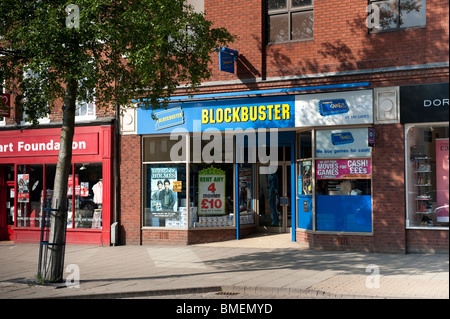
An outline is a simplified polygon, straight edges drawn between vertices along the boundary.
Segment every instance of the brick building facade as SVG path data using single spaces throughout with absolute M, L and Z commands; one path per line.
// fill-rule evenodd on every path
M 225 27 L 239 37 L 229 48 L 238 51 L 234 73 L 220 72 L 218 53 L 212 65 L 212 77 L 201 85 L 192 100 L 181 89 L 169 107 L 180 107 L 183 111 L 186 122 L 200 120 L 191 115 L 190 103 L 197 102 L 196 107 L 212 110 L 221 116 L 223 111 L 214 111 L 214 101 L 233 107 L 247 103 L 264 103 L 266 98 L 296 97 L 295 110 L 300 100 L 330 94 L 331 99 L 337 99 L 342 92 L 358 93 L 368 89 L 372 95 L 373 118 L 368 122 L 355 125 L 317 125 L 312 121 L 310 126 L 295 125 L 291 128 L 297 135 L 291 158 L 286 162 L 291 174 L 283 175 L 283 182 L 291 185 L 289 192 L 297 199 L 289 199 L 291 207 L 282 211 L 292 215 L 285 222 L 292 223 L 290 229 L 283 227 L 284 231 L 291 232 L 293 240 L 308 243 L 312 248 L 354 250 L 381 252 L 448 252 L 448 218 L 426 224 L 414 225 L 416 216 L 408 211 L 408 204 L 412 199 L 413 186 L 406 184 L 413 174 L 409 166 L 408 127 L 417 124 L 419 128 L 425 125 L 438 127 L 439 133 L 432 133 L 432 145 L 437 139 L 448 138 L 448 21 L 448 1 L 413 1 L 414 12 L 402 12 L 402 21 L 388 21 L 388 26 L 382 24 L 381 29 L 374 29 L 375 19 L 368 24 L 368 15 L 372 19 L 376 8 L 381 8 L 381 23 L 386 22 L 383 13 L 386 8 L 376 1 L 337 0 L 327 1 L 225 1 L 206 0 L 192 2 L 200 6 L 215 26 Z M 310 131 L 314 137 L 325 129 L 362 129 L 375 129 L 375 140 L 369 156 L 363 158 L 371 160 L 370 191 L 370 231 L 320 230 L 321 216 L 317 207 L 311 211 L 311 225 L 302 225 L 302 206 L 299 179 L 300 166 L 306 163 L 298 156 L 301 131 Z M 193 223 L 179 228 L 153 224 L 144 217 L 144 209 L 150 209 L 146 199 L 152 190 L 150 170 L 159 165 L 171 166 L 168 162 L 141 158 L 147 150 L 145 139 L 161 138 L 163 131 L 147 131 L 139 127 L 139 121 L 148 115 L 141 111 L 129 116 L 137 121 L 121 135 L 121 206 L 121 242 L 128 244 L 185 244 L 233 239 L 262 229 L 263 209 L 260 184 L 265 182 L 263 175 L 255 179 L 255 170 L 261 163 L 252 165 L 253 182 L 251 200 L 255 221 L 249 224 L 240 223 L 237 196 L 242 167 L 234 162 L 234 179 L 229 179 L 235 185 L 232 196 L 234 220 L 233 227 L 198 227 L 204 220 L 199 214 Z M 401 88 L 406 86 L 434 84 L 447 83 L 447 96 L 437 118 L 425 123 L 407 123 L 401 120 L 403 114 L 400 110 Z M 188 208 L 190 218 L 198 209 L 195 166 L 190 158 L 182 165 L 181 174 L 189 173 L 195 176 L 183 180 L 190 188 L 179 192 L 194 209 Z M 313 182 L 312 206 L 318 205 L 319 178 Z M 388 113 L 380 108 L 385 97 L 394 105 Z M 313 164 L 321 161 L 316 153 L 311 158 Z M 436 197 L 426 202 L 436 208 Z M 192 141 L 195 130 L 188 129 Z M 404 10 L 401 3 L 396 2 L 397 8 Z M 420 215 L 434 216 L 428 212 Z
M 163 244 L 182 245 L 242 238 L 254 232 L 289 232 L 293 241 L 307 243 L 311 248 L 403 253 L 410 252 L 448 252 L 448 190 L 442 185 L 440 176 L 448 176 L 448 70 L 449 18 L 448 1 L 393 0 L 390 7 L 375 0 L 250 0 L 246 1 L 190 0 L 217 27 L 224 27 L 238 38 L 229 47 L 239 53 L 234 58 L 234 73 L 221 71 L 218 51 L 213 53 L 212 76 L 199 87 L 192 99 L 181 86 L 173 98 L 166 115 L 158 115 L 156 123 L 149 111 L 125 109 L 120 121 L 120 136 L 115 137 L 116 114 L 97 110 L 92 114 L 80 114 L 78 125 L 81 135 L 94 132 L 98 153 L 74 155 L 75 187 L 89 183 L 89 192 L 83 196 L 74 192 L 71 199 L 75 205 L 93 198 L 93 187 L 101 175 L 106 190 L 103 201 L 90 210 L 75 206 L 67 242 L 110 244 L 110 224 L 118 221 L 118 244 L 135 245 Z M 37 241 L 39 228 L 36 222 L 39 196 L 31 194 L 29 201 L 19 205 L 11 196 L 11 188 L 16 188 L 18 175 L 27 175 L 50 182 L 54 153 L 37 157 L 0 154 L 0 238 L 26 242 Z M 238 128 L 247 133 L 278 131 L 277 172 L 270 174 L 260 173 L 268 164 L 258 156 L 255 162 L 250 158 L 238 159 Z M 206 161 L 204 150 L 209 139 L 203 139 L 196 148 L 196 138 L 203 138 L 206 132 L 218 132 L 225 142 L 227 129 L 234 131 L 232 161 L 224 161 L 228 154 L 224 146 L 222 160 Z M 0 118 L 0 146 L 13 136 L 17 141 L 25 129 L 33 140 L 38 135 L 12 109 L 11 118 Z M 368 171 L 345 175 L 339 166 L 336 176 L 318 174 L 318 167 L 332 163 L 340 166 L 358 160 Z M 61 112 L 56 108 L 43 123 L 43 129 L 53 129 L 61 120 Z M 323 150 L 343 154 L 351 150 L 344 142 L 348 138 L 364 152 L 348 155 L 324 156 Z M 178 146 L 188 151 L 175 160 L 169 150 Z M 161 208 L 170 193 L 177 203 L 169 209 Z M 181 129 L 179 143 L 170 138 L 174 128 Z M 160 195 L 167 180 L 169 187 L 166 198 Z M 104 223 L 98 229 L 98 215 L 101 209 Z M 244 153 L 252 149 L 248 139 L 243 145 Z M 225 182 L 206 185 L 207 178 Z M 324 136 L 341 139 L 328 143 Z M 397 19 L 389 21 L 385 9 Z M 411 12 L 404 10 L 406 4 L 414 6 Z M 91 180 L 87 173 L 97 175 L 97 180 Z M 343 107 L 339 114 L 331 110 Z M 402 20 L 394 11 L 400 9 Z

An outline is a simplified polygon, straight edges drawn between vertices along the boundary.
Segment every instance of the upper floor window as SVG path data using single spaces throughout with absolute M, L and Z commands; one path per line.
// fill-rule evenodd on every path
M 94 99 L 94 95 L 92 90 L 88 89 L 86 83 L 83 82 L 88 80 L 86 78 L 79 81 L 78 90 L 78 97 L 76 101 L 75 116 L 75 121 L 90 121 L 96 119 L 96 107 Z
M 76 103 L 76 107 L 75 112 L 76 120 L 90 120 L 95 119 L 96 115 L 95 103 L 94 102 L 90 102 L 82 101 L 81 103 L 77 101 Z
M 369 0 L 369 4 L 371 5 L 371 12 L 369 17 L 371 20 L 371 32 L 393 31 L 407 28 L 420 27 L 426 26 L 426 0 L 387 0 L 383 1 L 373 0 Z
M 314 0 L 267 0 L 268 20 L 269 43 L 276 43 L 303 40 L 311 40 L 314 36 Z
M 203 12 L 205 11 L 204 6 L 204 0 L 187 0 L 186 2 L 187 4 L 192 6 L 193 7 L 195 12 Z

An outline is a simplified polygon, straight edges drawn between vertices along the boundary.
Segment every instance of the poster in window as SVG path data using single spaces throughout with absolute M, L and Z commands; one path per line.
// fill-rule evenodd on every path
M 80 191 L 80 196 L 84 197 L 88 197 L 89 195 L 89 182 L 81 182 Z
M 437 221 L 440 222 L 449 222 L 449 142 L 448 138 L 446 139 L 436 139 L 436 175 L 437 203 L 437 209 L 436 207 Z
M 28 203 L 29 201 L 30 196 L 29 191 L 29 174 L 18 174 L 17 178 L 18 184 L 18 202 L 23 203 Z
M 75 195 L 80 195 L 79 180 L 79 176 L 77 173 L 75 176 L 75 186 L 74 183 L 74 179 L 72 174 L 70 174 L 68 178 L 68 185 L 67 196 L 72 196 L 72 194 L 74 190 L 74 185 L 75 187 Z
M 210 168 L 206 168 L 199 172 L 199 214 L 206 215 L 225 215 L 225 171 L 211 166 Z
M 249 167 L 240 167 L 239 170 L 239 211 L 242 212 L 251 211 L 252 207 L 252 169 Z
M 176 218 L 178 194 L 173 190 L 174 184 L 177 180 L 177 168 L 151 168 L 151 208 L 152 216 L 156 218 Z
M 371 178 L 371 159 L 337 159 L 335 160 L 316 160 L 316 178 L 319 179 L 367 179 Z

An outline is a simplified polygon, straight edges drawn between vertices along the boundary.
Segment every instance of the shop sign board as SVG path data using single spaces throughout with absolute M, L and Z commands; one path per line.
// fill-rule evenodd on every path
M 220 51 L 219 54 L 219 70 L 225 72 L 232 73 L 233 75 L 235 71 L 234 66 L 236 57 L 235 56 L 231 54 L 226 52 Z
M 335 160 L 316 160 L 316 179 L 352 179 L 371 178 L 371 159 L 337 159 Z
M 137 113 L 137 134 L 145 134 L 170 133 L 175 129 L 188 132 L 201 132 L 209 130 L 218 130 L 222 131 L 242 129 L 279 128 L 295 127 L 295 105 L 294 96 L 254 98 L 236 99 L 230 99 L 211 101 L 172 103 L 168 106 L 167 110 L 155 111 L 138 108 Z
M 0 157 L 27 156 L 49 156 L 58 155 L 60 147 L 60 140 L 58 135 L 46 135 L 44 136 L 10 137 L 6 138 L 0 138 Z M 73 155 L 91 155 L 98 154 L 99 150 L 99 138 L 98 133 L 92 133 L 90 134 L 75 134 L 72 145 Z
M 357 91 L 349 91 L 333 93 L 329 93 L 306 95 L 297 95 L 295 98 L 295 127 L 302 127 L 336 125 L 368 124 L 373 123 L 373 101 L 372 90 L 361 90 Z
M 355 129 L 345 129 L 323 130 L 316 130 L 316 158 L 329 158 L 352 157 L 371 157 L 371 149 L 368 144 L 369 132 L 367 128 L 357 128 Z
M 235 69 L 234 65 L 236 60 L 239 53 L 237 50 L 230 49 L 225 47 L 221 47 L 219 53 L 219 70 L 225 72 L 231 73 L 234 74 L 235 70 Z
M 441 83 L 437 84 L 431 84 L 404 86 L 400 87 L 400 121 L 402 124 L 409 123 L 440 122 L 444 122 L 448 121 L 449 115 L 449 83 Z
M 225 179 L 226 181 L 225 171 L 212 167 L 207 168 L 199 172 L 199 215 L 225 215 Z

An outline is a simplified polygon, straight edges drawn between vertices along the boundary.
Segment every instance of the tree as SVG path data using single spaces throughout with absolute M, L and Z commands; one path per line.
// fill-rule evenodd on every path
M 0 80 L 5 81 L 5 87 L 16 93 L 16 107 L 25 111 L 27 120 L 37 125 L 38 119 L 50 113 L 56 102 L 62 102 L 63 117 L 60 140 L 60 148 L 56 170 L 52 206 L 57 212 L 51 217 L 50 238 L 56 244 L 64 240 L 67 215 L 66 196 L 72 153 L 76 101 L 95 101 L 97 107 L 106 108 L 129 104 L 132 99 L 142 99 L 141 107 L 156 109 L 167 106 L 169 98 L 179 86 L 184 85 L 189 92 L 210 76 L 211 51 L 232 41 L 234 37 L 223 28 L 212 28 L 212 22 L 207 20 L 204 14 L 197 13 L 182 0 L 135 0 L 131 1 L 109 0 L 78 0 L 71 2 L 59 0 L 32 0 L 28 1 L 2 0 L 0 4 Z M 56 245 L 56 249 L 50 249 L 50 271 L 44 281 L 57 282 L 62 280 L 62 268 L 64 251 Z

